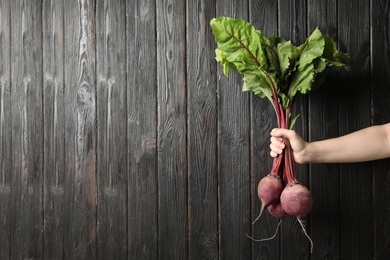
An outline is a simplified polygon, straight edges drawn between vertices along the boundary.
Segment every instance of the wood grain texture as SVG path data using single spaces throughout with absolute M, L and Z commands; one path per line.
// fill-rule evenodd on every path
M 257 191 L 259 181 L 271 171 L 273 159 L 269 155 L 269 134 L 272 128 L 277 127 L 276 115 L 272 106 L 268 99 L 261 99 L 260 97 L 250 94 L 251 99 L 250 103 L 251 133 L 251 189 L 251 221 L 255 220 L 259 214 L 261 203 Z M 254 25 L 256 29 L 261 30 L 267 36 L 274 34 L 278 34 L 278 1 L 249 1 L 249 22 Z M 278 235 L 275 239 L 259 243 L 257 242 L 252 242 L 252 259 L 280 259 L 280 250 L 274 250 L 280 247 L 280 236 Z M 273 217 L 265 210 L 262 216 L 252 227 L 252 237 L 258 239 L 263 238 L 272 237 L 276 231 L 276 227 L 279 221 Z
M 245 234 L 250 234 L 257 238 L 271 236 L 278 222 L 266 212 L 255 225 L 251 225 L 260 208 L 257 192 L 257 183 L 271 168 L 272 160 L 269 155 L 269 132 L 277 123 L 270 102 L 241 91 L 243 77 L 232 71 L 227 78 L 214 58 L 215 41 L 209 23 L 212 18 L 222 15 L 243 19 L 250 22 L 267 35 L 277 34 L 299 45 L 317 25 L 324 34 L 334 38 L 340 50 L 349 52 L 352 56 L 350 73 L 332 72 L 321 89 L 298 99 L 295 112 L 301 114 L 294 129 L 306 139 L 312 141 L 339 136 L 370 125 L 388 123 L 390 118 L 389 3 L 385 0 L 278 1 L 260 0 L 129 1 L 89 0 L 0 0 L 0 259 L 375 259 L 390 259 L 389 160 L 357 164 L 323 164 L 297 165 L 298 180 L 308 186 L 313 195 L 314 205 L 306 224 L 314 245 L 313 255 L 309 253 L 309 244 L 296 220 L 291 218 L 285 220 L 277 237 L 269 242 L 253 243 Z
M 339 99 L 339 135 L 343 135 L 368 126 L 371 124 L 371 112 L 370 105 L 371 101 L 370 80 L 370 55 L 369 51 L 370 41 L 370 32 L 369 23 L 361 23 L 362 20 L 368 21 L 370 14 L 370 5 L 369 1 L 363 0 L 351 2 L 345 1 L 338 3 L 338 47 L 345 52 L 347 49 L 351 56 L 350 71 L 341 75 L 336 75 L 338 78 L 337 86 Z M 373 229 L 372 225 L 366 223 L 372 223 L 372 171 L 370 163 L 361 163 L 357 164 L 340 164 L 340 236 L 341 259 L 351 258 L 352 259 L 373 259 L 373 243 L 372 239 Z M 351 237 L 355 237 L 355 239 L 348 239 Z
M 66 225 L 64 241 L 65 258 L 88 258 L 95 259 L 97 251 L 97 229 L 96 225 L 97 211 L 96 145 L 97 134 L 96 129 L 96 119 L 95 52 L 96 48 L 95 41 L 95 2 L 87 0 L 64 1 L 65 41 L 65 128 L 66 132 L 65 136 L 66 170 L 65 197 Z
M 43 87 L 44 135 L 44 199 L 43 203 L 44 211 L 44 257 L 47 259 L 59 259 L 64 257 L 63 244 L 64 246 L 65 218 L 64 203 L 65 199 L 64 195 L 65 175 L 65 120 L 64 87 L 64 9 L 62 1 L 45 0 L 42 5 L 43 25 Z
M 11 229 L 11 218 L 10 216 L 12 211 L 11 188 L 12 171 L 11 154 L 11 142 L 12 138 L 11 117 L 12 106 L 11 101 L 11 20 L 11 14 L 10 1 L 4 1 L 6 0 L 0 2 L 0 155 L 0 213 L 0 259 L 10 259 L 10 255 L 11 243 L 10 239 Z
M 11 33 L 11 75 L 12 85 L 11 89 L 12 115 L 12 168 L 11 193 L 13 210 L 11 214 L 11 259 L 34 258 L 43 258 L 42 205 L 42 183 L 43 179 L 42 158 L 43 154 L 42 101 L 42 37 L 41 1 L 11 1 L 11 31 L 16 33 Z
M 388 58 L 390 55 L 390 2 L 382 0 L 372 0 L 371 18 L 372 32 L 371 44 L 372 66 L 371 72 L 372 76 L 371 87 L 372 91 L 373 117 L 373 124 L 382 124 L 390 122 L 390 109 L 389 105 L 390 95 L 390 75 L 389 77 L 390 63 Z M 390 214 L 390 159 L 374 162 L 372 175 L 373 203 L 372 202 L 374 238 L 373 245 L 376 259 L 385 259 L 390 258 L 390 222 L 389 218 Z
M 218 157 L 219 202 L 220 230 L 219 234 L 220 244 L 220 259 L 251 259 L 251 240 L 245 236 L 251 232 L 251 186 L 250 151 L 250 101 L 248 93 L 242 93 L 242 76 L 233 71 L 227 77 L 223 74 L 221 66 L 218 66 Z M 222 1 L 216 0 L 216 16 L 222 15 L 232 17 L 239 17 L 248 21 L 248 1 Z
M 185 23 L 186 6 L 185 2 L 178 0 L 157 1 L 156 11 L 157 27 L 157 68 L 158 90 L 158 124 L 157 128 L 158 132 L 157 142 L 158 148 L 158 232 L 159 242 L 158 251 L 160 259 L 188 259 L 188 230 L 187 189 L 187 138 L 186 117 L 187 113 L 186 104 L 186 22 Z
M 156 19 L 156 1 L 126 1 L 127 25 L 126 37 L 127 41 L 127 104 L 128 146 L 127 150 L 128 158 L 128 259 L 158 259 L 158 236 L 157 215 L 158 200 L 157 154 L 157 70 Z
M 215 47 L 213 43 L 214 36 L 209 25 L 210 20 L 215 17 L 215 1 L 199 0 L 188 2 L 187 9 L 187 38 L 192 40 L 187 41 L 187 62 L 188 116 L 187 120 L 188 128 L 188 178 L 189 238 L 189 259 L 218 259 L 218 210 L 218 188 L 217 161 L 215 157 L 217 149 L 217 106 L 216 83 L 216 64 L 214 58 L 214 51 Z
M 279 35 L 285 39 L 290 40 L 294 45 L 298 46 L 304 42 L 308 34 L 307 29 L 307 0 L 299 0 L 295 1 L 283 0 L 279 0 L 278 5 L 278 15 L 279 21 L 278 25 L 279 29 Z
M 316 259 L 340 259 L 340 225 L 343 225 L 340 221 L 340 179 L 339 166 L 335 164 L 312 164 L 310 167 L 310 188 L 313 198 L 313 208 L 310 214 L 310 224 L 309 229 L 314 245 L 312 257 Z M 326 81 L 322 88 L 317 91 L 310 94 L 309 101 L 309 125 L 314 126 L 309 128 L 309 140 L 314 141 L 338 136 L 339 132 L 338 107 L 334 104 L 338 96 L 336 91 L 337 81 L 334 77 L 328 76 Z M 307 5 L 308 21 L 308 36 L 318 26 L 322 33 L 331 37 L 337 42 L 337 14 L 336 9 L 337 5 L 337 1 L 314 1 L 310 0 Z
M 96 5 L 96 41 L 97 57 L 96 61 L 97 71 L 97 141 L 97 177 L 98 185 L 97 248 L 98 259 L 125 259 L 127 255 L 127 160 L 126 152 L 127 128 L 126 116 L 127 112 L 126 81 L 126 1 L 117 1 L 97 0 Z

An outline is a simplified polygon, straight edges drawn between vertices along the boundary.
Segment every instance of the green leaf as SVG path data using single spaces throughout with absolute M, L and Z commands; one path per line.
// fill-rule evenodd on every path
M 223 67 L 224 74 L 228 75 L 230 69 L 234 69 L 239 73 L 244 75 L 243 80 L 244 82 L 242 91 L 251 91 L 256 95 L 263 97 L 272 98 L 273 91 L 273 87 L 277 88 L 276 79 L 276 75 L 279 70 L 279 65 L 275 47 L 271 41 L 258 30 L 257 30 L 250 24 L 240 19 L 234 19 L 226 17 L 213 18 L 210 23 L 218 46 L 216 50 L 216 59 Z
M 330 67 L 325 67 L 327 68 L 323 71 L 319 73 L 315 74 L 315 79 L 312 85 L 310 90 L 314 90 L 317 89 L 324 84 L 326 78 L 328 74 L 329 68 Z
M 284 92 L 280 92 L 278 93 L 279 99 L 279 103 L 281 103 L 283 108 L 286 109 L 291 103 L 291 101 L 288 96 L 283 93 Z
M 272 47 L 267 47 L 269 48 L 265 48 L 265 53 L 269 62 L 267 71 L 270 73 L 274 73 L 279 75 L 281 74 L 280 69 L 280 65 L 278 61 L 278 56 L 276 52 L 276 48 Z
M 279 59 L 281 74 L 282 77 L 285 78 L 289 76 L 294 68 L 295 62 L 298 58 L 299 57 L 299 53 L 297 51 L 297 47 L 292 44 L 291 41 L 285 41 L 283 42 L 278 44 L 277 47 Z
M 328 67 L 332 67 L 334 69 L 343 69 L 348 71 L 350 68 L 350 67 L 343 63 L 335 61 L 329 61 L 328 63 Z
M 307 39 L 299 58 L 299 66 L 304 67 L 308 64 L 312 63 L 313 60 L 323 55 L 325 46 L 325 41 L 324 37 L 318 28 L 316 28 L 313 32 Z
M 309 91 L 311 90 L 312 83 L 314 82 L 315 74 L 314 63 L 309 63 L 311 64 L 305 64 L 305 66 L 299 66 L 297 71 L 294 73 L 294 77 L 292 82 L 289 96 L 292 98 L 296 95 L 298 91 L 303 94 L 305 94 Z
M 271 43 L 273 46 L 277 46 L 279 43 L 283 43 L 287 41 L 281 37 L 274 35 L 270 35 L 272 36 L 268 36 L 270 37 L 268 38 Z
M 335 58 L 338 53 L 337 47 L 333 39 L 328 36 L 324 36 L 325 43 L 323 57 L 329 60 L 335 60 Z
M 328 60 L 323 58 L 317 58 L 313 60 L 314 70 L 316 74 L 323 72 L 327 67 L 328 63 Z
M 338 62 L 348 64 L 350 61 L 350 55 L 347 53 L 338 52 L 335 57 L 337 61 L 340 61 Z M 346 67 L 348 67 L 347 65 Z
M 262 98 L 268 97 L 266 98 L 271 99 L 272 99 L 272 93 L 273 95 L 272 87 L 273 81 L 271 84 L 270 77 L 272 81 L 273 79 L 272 77 L 268 75 L 270 78 L 267 77 L 264 73 L 259 70 L 257 71 L 252 72 L 254 73 L 246 73 L 244 76 L 243 80 L 244 82 L 243 86 L 242 91 L 250 91 L 254 93 L 256 95 Z
M 333 39 L 327 36 L 324 36 L 325 41 L 325 45 L 323 57 L 329 60 L 329 62 L 328 66 L 330 66 L 336 69 L 342 69 L 349 70 L 349 66 L 346 65 L 346 63 L 349 63 L 350 59 L 350 55 L 345 53 L 339 52 L 337 49 L 336 43 L 333 40 Z
M 300 115 L 299 114 L 297 115 L 293 118 L 290 120 L 289 129 L 293 129 L 294 126 L 296 122 Z
M 335 43 L 330 37 L 322 35 L 318 27 L 310 35 L 303 44 L 296 47 L 291 42 L 277 36 L 272 35 L 268 38 L 250 24 L 241 19 L 234 19 L 222 16 L 209 21 L 218 46 L 215 51 L 217 61 L 222 65 L 224 74 L 228 75 L 230 68 L 243 75 L 242 91 L 250 91 L 262 98 L 267 97 L 272 103 L 279 102 L 284 109 L 291 107 L 295 96 L 299 93 L 304 94 L 319 87 L 323 84 L 328 73 L 332 69 L 350 69 L 346 64 L 350 59 L 349 55 L 338 51 Z
M 226 76 L 228 76 L 229 72 L 229 62 L 225 59 L 224 54 L 221 50 L 217 49 L 215 51 L 216 55 L 216 59 L 223 67 L 223 71 Z
M 298 62 L 297 69 L 294 74 L 294 76 L 290 88 L 289 96 L 291 100 L 298 92 L 305 94 L 310 91 L 315 80 L 316 74 L 320 73 L 325 70 L 327 61 L 324 59 L 318 58 L 323 55 L 325 47 L 325 38 L 317 27 L 310 36 L 306 40 L 305 44 L 300 46 L 297 52 L 301 51 L 300 56 Z
M 235 70 L 241 74 L 243 74 L 248 71 L 254 70 L 258 67 L 266 70 L 268 67 L 268 59 L 262 47 L 262 33 L 254 28 L 252 25 L 240 19 L 234 19 L 222 16 L 222 17 L 212 19 L 210 23 L 218 46 L 218 55 L 224 59 L 217 59 L 218 62 L 223 61 L 224 71 L 227 71 L 229 67 Z

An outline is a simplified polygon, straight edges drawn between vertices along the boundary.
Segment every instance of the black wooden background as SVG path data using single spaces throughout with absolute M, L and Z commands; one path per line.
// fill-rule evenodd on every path
M 313 254 L 309 253 L 309 244 L 296 220 L 285 220 L 277 237 L 269 242 L 256 243 L 247 238 L 246 233 L 258 238 L 272 236 L 278 222 L 266 213 L 259 222 L 252 226 L 260 206 L 256 192 L 258 180 L 269 172 L 272 160 L 269 155 L 269 132 L 277 123 L 268 101 L 241 92 L 242 78 L 234 72 L 226 78 L 214 58 L 215 43 L 209 24 L 211 19 L 221 15 L 244 18 L 267 35 L 276 34 L 291 40 L 297 46 L 317 27 L 337 41 L 340 50 L 352 54 L 351 72 L 331 74 L 322 89 L 302 98 L 297 107 L 301 115 L 296 129 L 307 141 L 339 136 L 370 125 L 390 122 L 390 1 L 384 0 L 186 0 L 0 0 L 0 259 L 319 259 L 390 259 L 390 160 L 351 164 L 315 164 L 298 166 L 298 179 L 311 189 L 315 206 L 305 222 L 314 244 Z

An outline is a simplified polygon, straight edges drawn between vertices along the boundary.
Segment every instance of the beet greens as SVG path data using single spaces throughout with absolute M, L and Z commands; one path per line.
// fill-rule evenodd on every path
M 267 98 L 273 107 L 275 112 L 278 127 L 292 129 L 298 116 L 292 117 L 293 113 L 292 109 L 295 101 L 299 95 L 305 94 L 320 87 L 324 82 L 329 70 L 334 69 L 348 70 L 349 68 L 346 64 L 349 60 L 349 55 L 338 51 L 335 42 L 329 37 L 322 34 L 319 28 L 315 29 L 302 45 L 296 47 L 289 41 L 274 35 L 267 37 L 259 30 L 255 29 L 251 24 L 239 19 L 234 19 L 222 16 L 211 20 L 210 24 L 218 46 L 215 51 L 217 60 L 223 67 L 224 74 L 228 76 L 230 68 L 243 75 L 242 91 L 250 91 L 260 98 Z M 288 140 L 285 140 L 285 153 L 274 159 L 270 175 L 281 177 L 284 181 L 283 188 L 300 185 L 296 178 L 293 155 Z M 295 215 L 281 200 L 281 205 L 288 214 L 296 216 L 302 226 L 304 232 L 307 236 L 302 220 L 311 208 L 311 195 L 310 199 L 310 205 Z M 265 208 L 275 203 L 279 203 L 279 199 L 275 200 L 273 197 L 266 201 L 260 194 L 260 186 L 258 194 L 263 205 L 258 219 Z

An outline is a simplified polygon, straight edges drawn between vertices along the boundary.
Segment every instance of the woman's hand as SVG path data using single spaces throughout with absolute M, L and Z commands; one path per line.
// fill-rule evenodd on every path
M 276 157 L 281 154 L 282 154 L 285 147 L 284 139 L 287 138 L 289 141 L 292 149 L 295 162 L 302 164 L 308 162 L 305 158 L 305 149 L 308 143 L 301 138 L 294 130 L 283 129 L 279 128 L 276 128 L 271 131 L 271 137 L 270 141 L 271 141 L 270 147 L 271 151 L 270 154 L 272 157 Z
M 288 139 L 292 149 L 295 162 L 302 164 L 303 163 L 345 163 L 371 161 L 390 157 L 390 123 L 368 127 L 360 130 L 340 137 L 311 142 L 307 142 L 300 137 L 295 131 L 286 129 L 277 128 L 272 130 L 271 135 L 270 153 L 272 157 L 276 157 L 283 152 L 285 147 L 284 138 Z

